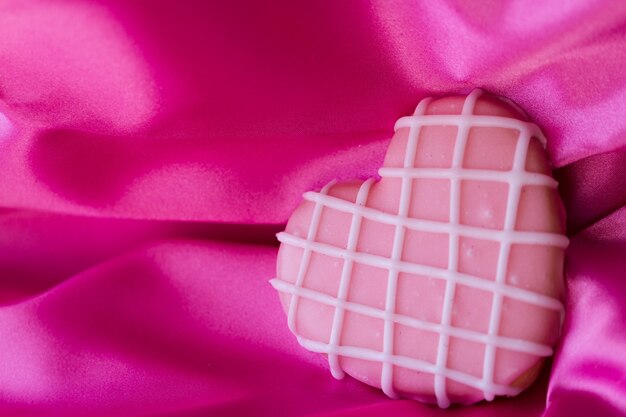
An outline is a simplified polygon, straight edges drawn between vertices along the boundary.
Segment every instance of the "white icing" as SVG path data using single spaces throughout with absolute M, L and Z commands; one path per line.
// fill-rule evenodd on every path
M 381 388 L 390 398 L 397 398 L 393 385 L 393 363 L 391 359 L 394 355 L 394 324 L 393 315 L 395 314 L 398 276 L 400 272 L 398 264 L 401 260 L 404 246 L 406 227 L 402 223 L 395 225 L 395 229 L 387 282 L 383 344 L 383 359 L 381 377 Z M 401 179 L 400 203 L 397 216 L 401 218 L 407 218 L 411 202 L 412 188 L 412 178 L 403 175 Z M 416 155 L 419 134 L 421 126 L 410 127 L 405 153 L 404 168 L 409 168 L 413 167 Z M 420 102 L 415 111 L 416 115 L 423 115 L 431 99 L 425 99 Z
M 280 242 L 298 248 L 308 248 L 317 253 L 328 256 L 343 259 L 352 259 L 357 263 L 382 269 L 397 268 L 400 272 L 450 281 L 480 290 L 491 292 L 500 292 L 508 298 L 534 305 L 543 308 L 559 312 L 563 310 L 563 305 L 559 300 L 544 294 L 534 292 L 526 289 L 510 286 L 505 283 L 499 283 L 456 271 L 452 272 L 445 269 L 403 261 L 393 261 L 388 258 L 370 253 L 352 252 L 327 244 L 319 242 L 310 242 L 304 239 L 282 232 L 277 235 Z
M 500 243 L 496 276 L 495 282 L 499 284 L 505 284 L 511 247 L 511 233 L 515 228 L 522 187 L 528 184 L 520 175 L 510 178 L 504 226 L 504 235 Z M 494 293 L 492 297 L 492 304 L 488 332 L 489 341 L 486 345 L 483 363 L 483 372 L 484 396 L 487 401 L 493 401 L 495 394 L 492 388 L 494 384 L 495 362 L 496 347 L 491 342 L 499 330 L 503 299 L 502 294 Z M 522 130 L 517 141 L 511 173 L 525 173 L 525 165 L 531 137 L 531 133 L 527 130 Z
M 459 231 L 457 226 L 460 222 L 461 180 L 457 177 L 450 179 L 450 186 L 449 223 L 450 227 L 448 257 L 448 271 L 452 273 L 458 271 L 459 248 Z M 457 124 L 457 136 L 455 142 L 452 163 L 452 169 L 462 168 L 466 145 L 471 125 L 467 119 L 467 115 L 472 115 L 477 97 L 481 93 L 475 89 L 465 100 L 460 119 Z M 446 408 L 450 405 L 446 390 L 446 378 L 443 372 L 447 369 L 447 365 L 449 342 L 449 335 L 442 333 L 439 338 L 436 360 L 436 370 L 434 384 L 434 391 L 439 407 Z M 450 327 L 452 318 L 453 303 L 456 286 L 455 282 L 447 279 L 443 303 L 441 322 L 443 327 Z
M 396 123 L 394 128 L 396 131 L 402 128 L 415 128 L 423 126 L 461 126 L 503 128 L 514 130 L 521 132 L 526 132 L 532 137 L 536 137 L 545 148 L 546 144 L 546 139 L 538 126 L 533 123 L 506 117 L 497 116 L 465 114 L 459 115 L 418 115 L 402 117 Z M 474 90 L 466 99 L 466 104 L 473 93 L 482 94 L 481 90 Z
M 315 240 L 321 218 L 323 206 L 322 204 L 316 203 L 314 207 L 307 235 L 307 241 L 311 242 Z M 307 271 L 312 251 L 311 247 L 305 247 L 303 251 L 301 262 L 296 280 L 296 287 L 301 288 Z M 293 333 L 297 335 L 296 320 L 296 313 L 298 305 L 298 302 L 300 295 L 295 292 L 291 298 L 288 313 L 288 327 Z M 331 181 L 320 191 L 320 195 L 326 195 L 328 191 L 335 183 L 335 181 Z
M 320 203 L 329 208 L 348 213 L 357 213 L 361 216 L 379 223 L 397 226 L 402 225 L 411 230 L 435 233 L 449 234 L 453 229 L 448 223 L 414 218 L 402 218 L 394 214 L 384 212 L 368 207 L 355 207 L 354 203 L 331 196 L 322 196 L 317 193 L 308 192 L 304 194 L 304 200 Z M 509 231 L 513 243 L 524 244 L 533 244 L 553 246 L 563 248 L 567 247 L 569 240 L 564 236 L 560 234 L 544 232 L 515 231 Z M 454 229 L 464 236 L 474 238 L 488 240 L 499 241 L 506 235 L 503 231 L 467 225 L 457 224 Z
M 389 397 L 397 397 L 393 384 L 393 368 L 397 366 L 434 375 L 434 391 L 439 406 L 444 408 L 450 405 L 446 389 L 446 379 L 454 380 L 483 391 L 484 398 L 491 401 L 495 395 L 516 395 L 521 389 L 494 383 L 496 349 L 500 348 L 541 357 L 551 356 L 551 346 L 498 335 L 503 297 L 560 312 L 562 321 L 564 310 L 562 302 L 550 296 L 510 285 L 505 281 L 511 246 L 515 243 L 565 248 L 569 240 L 561 234 L 542 232 L 516 231 L 515 226 L 522 186 L 533 185 L 555 188 L 557 184 L 550 176 L 525 171 L 525 164 L 531 137 L 537 137 L 545 147 L 545 139 L 537 126 L 531 123 L 503 117 L 473 115 L 475 103 L 482 92 L 476 89 L 466 98 L 461 115 L 423 115 L 430 99 L 421 100 L 413 116 L 401 118 L 396 124 L 395 129 L 408 127 L 409 131 L 403 168 L 382 167 L 379 172 L 382 177 L 402 179 L 398 214 L 387 213 L 365 206 L 373 180 L 368 180 L 361 186 L 355 203 L 327 195 L 333 181 L 319 193 L 305 192 L 305 199 L 315 203 L 306 239 L 283 232 L 277 238 L 284 244 L 304 249 L 296 280 L 293 284 L 279 279 L 270 281 L 275 289 L 291 296 L 288 313 L 289 327 L 304 347 L 310 350 L 327 354 L 332 374 L 337 378 L 345 376 L 338 360 L 341 356 L 382 362 L 381 387 Z M 460 180 L 496 181 L 508 184 L 509 188 L 503 231 L 460 224 Z M 499 171 L 462 168 L 470 128 L 478 126 L 508 128 L 519 132 L 512 169 L 508 171 Z M 396 313 L 396 291 L 399 272 L 445 280 L 441 323 L 432 323 Z M 439 222 L 408 217 L 413 183 L 414 178 L 450 179 L 450 222 Z M 492 292 L 492 306 L 487 334 L 452 326 L 451 321 L 455 289 L 457 284 Z M 451 168 L 414 168 L 414 164 L 420 128 L 434 125 L 452 125 L 458 127 Z M 458 272 L 459 236 L 499 241 L 500 247 L 495 282 Z M 449 236 L 448 265 L 445 269 L 401 261 L 406 230 L 442 233 Z M 347 301 L 352 269 L 355 262 L 388 270 L 385 310 Z M 335 308 L 329 343 L 307 339 L 297 334 L 296 317 L 298 301 L 301 296 Z M 345 311 L 384 320 L 383 352 L 357 347 L 340 345 Z M 436 364 L 394 354 L 394 327 L 396 323 L 439 334 Z M 344 260 L 337 298 L 302 286 L 313 252 Z M 486 344 L 482 378 L 447 368 L 449 337 Z M 389 258 L 356 251 L 362 218 L 394 226 L 393 247 Z M 346 249 L 315 241 L 323 207 L 352 214 Z
M 553 188 L 557 188 L 558 183 L 551 177 L 544 174 L 537 173 L 508 171 L 496 171 L 473 169 L 468 169 L 456 167 L 450 168 L 402 168 L 384 167 L 379 169 L 379 174 L 381 177 L 396 178 L 401 178 L 408 177 L 413 178 L 432 179 L 473 180 L 499 182 L 509 184 L 513 181 L 520 181 L 525 185 L 530 185 L 543 186 Z
M 496 347 L 518 352 L 544 357 L 552 356 L 553 352 L 551 346 L 522 339 L 495 335 L 491 339 L 487 334 L 460 327 L 444 326 L 439 323 L 430 322 L 412 317 L 394 313 L 393 318 L 394 322 L 416 329 L 436 333 L 444 333 L 450 336 L 478 343 L 493 343 Z M 308 288 L 303 287 L 299 289 L 294 284 L 278 279 L 273 279 L 269 281 L 276 290 L 288 294 L 296 294 L 311 300 L 346 311 L 352 312 L 376 319 L 382 319 L 386 318 L 385 311 L 374 307 L 345 300 L 340 300 L 336 297 Z M 329 342 L 329 346 L 338 346 Z
M 504 296 L 543 308 L 560 312 L 563 308 L 563 304 L 557 299 L 525 289 L 510 286 L 505 283 L 499 283 L 456 271 L 452 272 L 445 269 L 403 261 L 393 261 L 388 258 L 370 253 L 352 252 L 328 244 L 317 242 L 310 242 L 304 239 L 283 232 L 278 234 L 278 240 L 282 243 L 301 248 L 308 248 L 317 253 L 342 259 L 352 259 L 357 263 L 382 269 L 396 268 L 399 272 L 435 278 L 453 282 L 477 289 L 490 292 L 501 292 Z
M 336 347 L 335 354 L 342 356 L 382 363 L 389 363 L 390 366 L 396 366 L 419 372 L 434 374 L 440 371 L 442 377 L 462 383 L 466 385 L 480 390 L 484 390 L 482 380 L 472 375 L 451 369 L 447 369 L 440 370 L 434 365 L 428 362 L 404 356 L 394 355 L 385 355 L 379 351 L 366 348 L 347 346 Z M 329 348 L 328 344 L 321 342 L 304 338 L 298 335 L 296 335 L 298 341 L 302 346 L 311 351 L 321 353 L 329 353 Z M 522 390 L 512 386 L 494 384 L 488 388 L 491 389 L 498 395 L 513 396 L 519 394 Z
M 335 378 L 339 379 L 344 377 L 344 373 L 339 363 L 339 358 L 335 351 L 340 344 L 340 340 L 343 327 L 343 322 L 345 310 L 345 303 L 350 285 L 350 280 L 352 273 L 353 259 L 348 258 L 344 260 L 338 289 L 337 300 L 331 331 L 328 356 L 331 372 Z M 352 217 L 346 250 L 352 252 L 356 251 L 360 230 L 362 216 L 356 212 Z M 358 206 L 362 206 L 366 203 L 370 188 L 375 179 L 370 179 L 362 184 L 357 195 L 355 203 Z

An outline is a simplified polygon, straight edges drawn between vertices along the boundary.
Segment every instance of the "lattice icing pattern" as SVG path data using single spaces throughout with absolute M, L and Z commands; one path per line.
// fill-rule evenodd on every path
M 391 398 L 406 397 L 435 402 L 442 408 L 454 402 L 469 403 L 499 395 L 514 396 L 535 378 L 541 359 L 551 355 L 564 313 L 561 297 L 563 252 L 569 241 L 563 234 L 563 216 L 554 181 L 544 154 L 545 139 L 538 126 L 527 121 L 512 105 L 476 90 L 465 98 L 423 99 L 412 116 L 399 119 L 378 181 L 330 183 L 319 192 L 305 192 L 303 204 L 294 213 L 285 231 L 277 235 L 281 243 L 278 264 L 278 277 L 270 282 L 279 291 L 287 313 L 289 327 L 304 348 L 327 355 L 332 375 L 341 379 L 345 373 L 381 389 Z

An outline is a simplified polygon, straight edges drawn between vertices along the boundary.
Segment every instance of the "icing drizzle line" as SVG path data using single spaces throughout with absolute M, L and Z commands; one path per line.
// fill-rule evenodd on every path
M 270 281 L 275 289 L 291 295 L 288 313 L 289 328 L 296 336 L 300 344 L 309 350 L 327 354 L 332 375 L 339 379 L 345 375 L 339 360 L 341 356 L 382 362 L 381 387 L 389 397 L 398 398 L 393 386 L 393 370 L 395 366 L 433 374 L 435 395 L 439 406 L 446 409 L 450 404 L 446 389 L 446 380 L 450 379 L 483 391 L 484 398 L 491 401 L 495 395 L 516 395 L 521 389 L 494 383 L 496 348 L 502 348 L 542 357 L 551 356 L 551 346 L 498 335 L 503 298 L 507 297 L 559 312 L 563 316 L 563 305 L 559 299 L 506 284 L 506 275 L 511 246 L 516 243 L 534 244 L 564 248 L 569 244 L 566 237 L 557 233 L 515 231 L 515 225 L 522 186 L 539 185 L 556 189 L 557 182 L 549 176 L 525 171 L 525 164 L 531 137 L 537 137 L 545 147 L 545 138 L 535 124 L 505 117 L 473 115 L 474 106 L 482 91 L 477 89 L 467 96 L 460 115 L 423 115 L 430 99 L 421 100 L 414 115 L 399 119 L 394 129 L 409 128 L 403 168 L 382 167 L 378 172 L 382 178 L 401 178 L 401 190 L 398 214 L 390 214 L 365 206 L 373 178 L 361 184 L 355 203 L 329 196 L 328 191 L 336 182 L 329 183 L 319 193 L 305 192 L 305 200 L 315 203 L 306 239 L 283 232 L 277 235 L 281 243 L 304 249 L 295 284 L 277 278 Z M 460 224 L 460 181 L 473 179 L 508 183 L 509 187 L 503 230 L 494 230 Z M 470 129 L 477 126 L 509 128 L 519 131 L 512 169 L 506 172 L 463 168 L 463 159 Z M 400 272 L 424 275 L 446 281 L 441 323 L 431 323 L 395 313 L 397 281 Z M 414 178 L 450 178 L 450 221 L 445 223 L 408 217 Z M 489 291 L 493 294 L 487 334 L 451 326 L 451 317 L 456 283 Z M 453 125 L 458 127 L 451 168 L 414 168 L 414 164 L 420 128 L 433 125 Z M 458 272 L 459 236 L 465 236 L 500 241 L 500 247 L 495 282 Z M 448 267 L 443 269 L 401 261 L 406 230 L 415 230 L 449 234 Z M 354 262 L 370 265 L 388 270 L 385 310 L 346 301 Z M 384 320 L 383 351 L 379 351 L 352 346 L 340 346 L 345 310 Z M 298 300 L 302 297 L 335 307 L 329 344 L 305 338 L 297 334 L 296 317 Z M 394 327 L 395 323 L 439 333 L 436 364 L 394 354 Z M 312 252 L 344 259 L 337 298 L 302 286 Z M 449 340 L 450 336 L 485 344 L 482 378 L 447 368 Z M 356 251 L 362 218 L 393 225 L 395 229 L 391 257 L 387 258 Z M 316 236 L 324 207 L 352 214 L 346 250 L 316 241 Z
M 448 263 L 448 270 L 452 273 L 458 271 L 459 251 L 459 232 L 456 225 L 460 224 L 460 218 L 461 182 L 459 178 L 452 178 L 450 187 L 449 222 L 451 228 L 449 236 Z M 449 341 L 449 335 L 442 333 L 439 338 L 436 360 L 436 370 L 434 382 L 434 389 L 438 405 L 443 408 L 449 407 L 450 403 L 446 390 L 446 378 L 441 372 L 447 368 Z M 453 169 L 462 167 L 463 159 L 471 125 L 467 122 L 466 118 L 462 117 L 458 120 L 457 135 L 454 146 L 452 165 Z M 456 283 L 447 279 L 444 296 L 442 311 L 441 323 L 445 328 L 451 325 L 453 305 Z M 462 116 L 472 115 L 479 92 L 475 90 L 465 99 L 462 110 Z
M 329 343 L 329 351 L 328 355 L 331 372 L 335 378 L 344 378 L 344 373 L 340 366 L 338 354 L 336 353 L 339 346 L 343 325 L 345 310 L 345 305 L 350 285 L 350 281 L 354 259 L 346 258 L 343 263 L 337 298 L 337 302 L 334 314 Z M 356 251 L 360 230 L 360 226 L 362 217 L 356 212 L 352 217 L 346 250 L 352 252 Z M 370 188 L 375 179 L 369 179 L 362 184 L 357 195 L 356 202 L 356 206 L 362 206 L 366 203 Z

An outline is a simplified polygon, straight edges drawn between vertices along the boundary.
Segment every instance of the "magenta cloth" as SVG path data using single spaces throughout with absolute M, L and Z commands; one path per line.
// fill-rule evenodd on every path
M 423 1 L 209 2 L 186 0 L 125 1 L 6 0 L 0 3 L 0 416 L 202 416 L 279 415 L 352 416 L 614 416 L 626 414 L 626 90 L 626 2 L 592 0 L 512 2 Z M 350 379 L 334 381 L 323 357 L 301 349 L 290 334 L 277 296 L 267 281 L 275 275 L 276 234 L 304 193 L 331 180 L 373 176 L 381 163 L 396 119 L 409 113 L 423 96 L 468 92 L 476 86 L 510 98 L 523 107 L 548 136 L 548 149 L 568 212 L 571 241 L 566 263 L 568 313 L 556 356 L 535 386 L 519 397 L 444 411 L 407 400 L 388 400 L 381 392 Z

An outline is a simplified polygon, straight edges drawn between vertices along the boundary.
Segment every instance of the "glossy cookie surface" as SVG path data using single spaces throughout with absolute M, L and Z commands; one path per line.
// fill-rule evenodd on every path
M 345 374 L 381 389 L 391 397 L 408 397 L 448 407 L 451 403 L 467 404 L 501 395 L 517 395 L 535 379 L 543 359 L 549 356 L 558 338 L 563 315 L 562 294 L 562 273 L 564 250 L 569 240 L 564 236 L 564 215 L 544 149 L 545 139 L 539 129 L 510 103 L 476 90 L 466 97 L 457 96 L 421 101 L 413 115 L 399 119 L 380 174 L 382 179 L 329 184 L 319 192 L 308 192 L 279 237 L 281 244 L 273 286 L 279 291 L 290 329 L 304 348 L 327 355 L 332 374 L 339 379 Z

